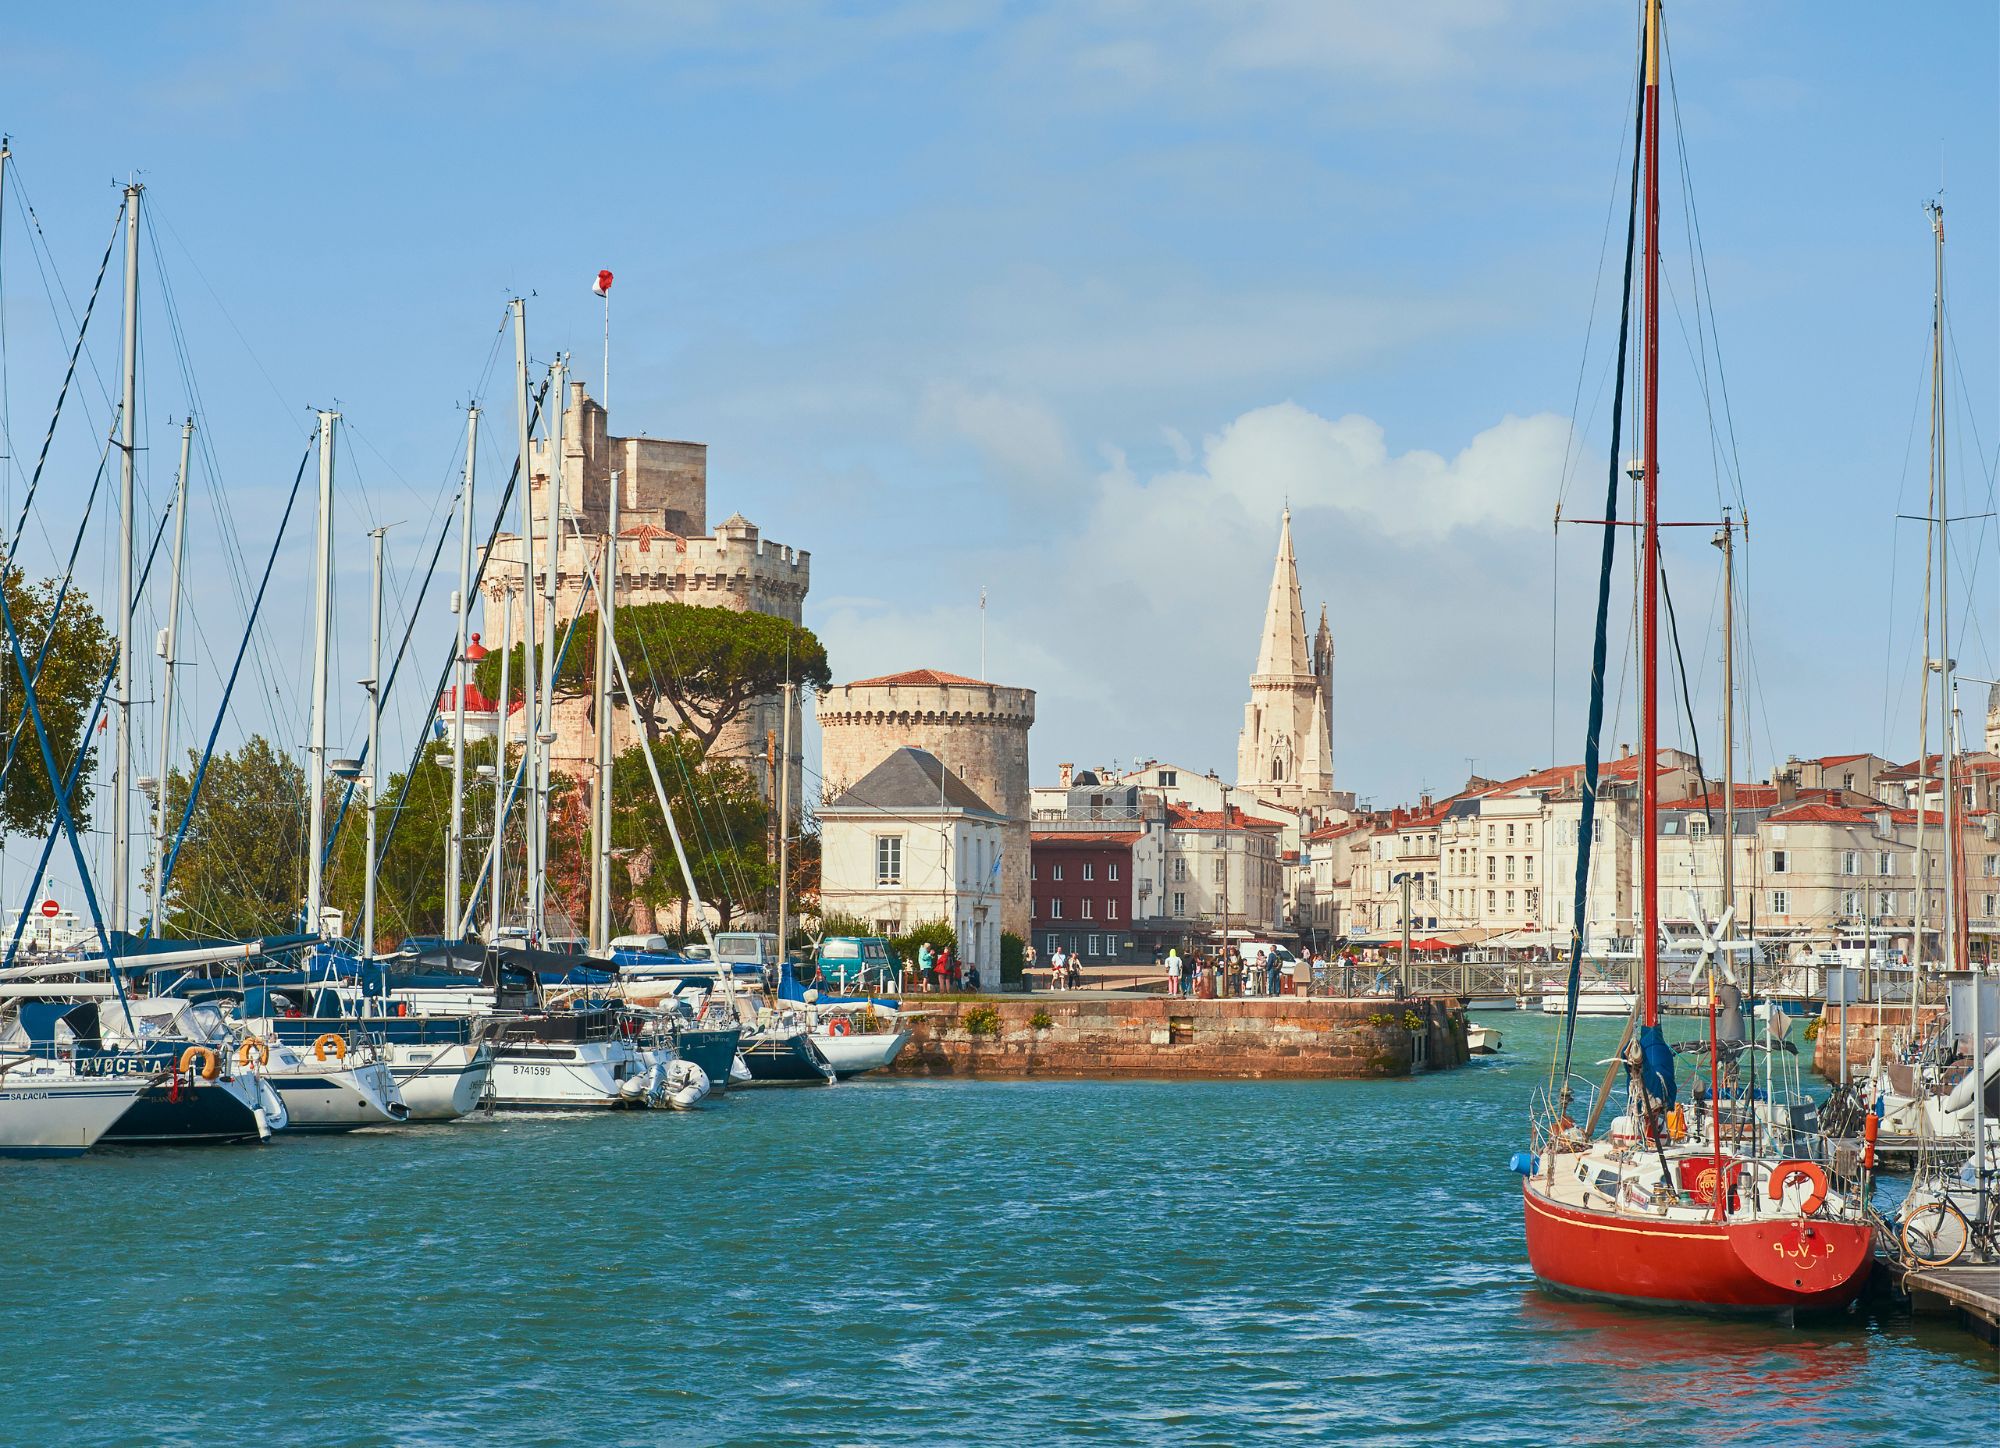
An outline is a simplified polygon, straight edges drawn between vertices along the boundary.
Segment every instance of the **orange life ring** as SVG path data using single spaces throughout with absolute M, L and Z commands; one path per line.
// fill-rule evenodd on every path
M 1787 1160 L 1779 1162 L 1772 1170 L 1767 1185 L 1767 1194 L 1773 1202 L 1782 1200 L 1785 1188 L 1793 1178 L 1804 1178 L 1812 1188 L 1801 1205 L 1802 1214 L 1811 1215 L 1823 1205 L 1827 1192 L 1827 1181 L 1824 1171 L 1815 1163 L 1803 1160 Z
M 337 1033 L 329 1032 L 318 1037 L 313 1044 L 316 1059 L 323 1062 L 327 1059 L 329 1044 L 338 1059 L 344 1063 L 348 1050 L 344 1037 Z
M 180 1056 L 177 1068 L 179 1072 L 190 1072 L 194 1063 L 199 1061 L 201 1079 L 209 1081 L 216 1080 L 220 1073 L 220 1060 L 216 1052 L 206 1046 L 189 1046 Z
M 843 1016 L 836 1016 L 829 1022 L 828 1031 L 830 1035 L 843 1037 L 851 1034 L 852 1028 L 851 1023 Z
M 271 1054 L 267 1045 L 260 1037 L 248 1037 L 238 1046 L 237 1059 L 240 1066 L 248 1067 L 252 1065 L 252 1054 L 256 1057 L 256 1065 L 260 1067 L 268 1063 Z

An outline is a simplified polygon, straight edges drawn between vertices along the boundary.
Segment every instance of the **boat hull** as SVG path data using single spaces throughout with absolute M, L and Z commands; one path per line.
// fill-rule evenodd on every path
M 168 1084 L 151 1085 L 101 1139 L 109 1145 L 164 1145 L 256 1141 L 264 1134 L 259 1119 L 259 1096 L 255 1076 L 243 1076 L 182 1085 L 177 1095 Z
M 817 1043 L 804 1034 L 744 1042 L 739 1053 L 756 1083 L 823 1083 L 832 1078 L 832 1073 L 817 1049 Z
M 1529 1259 L 1536 1278 L 1545 1288 L 1564 1294 L 1639 1306 L 1703 1312 L 1762 1314 L 1846 1309 L 1858 1298 L 1872 1267 L 1872 1228 L 1865 1224 L 1788 1216 L 1722 1223 L 1651 1219 L 1635 1214 L 1582 1210 L 1550 1199 L 1525 1180 L 1523 1196 Z
M 684 1029 L 676 1034 L 674 1055 L 698 1065 L 716 1088 L 726 1088 L 742 1037 L 741 1028 L 732 1027 L 725 1029 L 696 1028 Z
M 412 1121 L 436 1122 L 454 1120 L 476 1110 L 491 1080 L 494 1063 L 490 1045 L 435 1045 L 391 1042 L 382 1048 Z
M 506 1042 L 496 1045 L 492 1070 L 493 1094 L 496 1105 L 509 1109 L 628 1108 L 638 1104 L 622 1090 L 626 1081 L 646 1075 L 652 1065 L 628 1040 L 616 1040 L 578 1043 Z
M 815 1031 L 812 1037 L 813 1044 L 826 1059 L 838 1078 L 843 1080 L 885 1067 L 892 1063 L 912 1034 L 906 1030 L 897 1031 L 837 1035 Z
M 148 1087 L 145 1079 L 63 1077 L 37 1080 L 32 1074 L 15 1074 L 0 1090 L 0 1158 L 63 1157 L 79 1155 L 90 1148 L 129 1111 Z
M 298 1072 L 269 1068 L 264 1076 L 284 1104 L 290 1132 L 323 1134 L 351 1131 L 362 1127 L 397 1123 L 408 1117 L 388 1065 L 374 1061 L 332 1070 L 316 1063 Z

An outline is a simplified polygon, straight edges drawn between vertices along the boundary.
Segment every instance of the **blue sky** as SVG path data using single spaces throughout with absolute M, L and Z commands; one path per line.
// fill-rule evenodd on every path
M 979 672 L 978 589 L 989 589 L 988 674 L 1041 691 L 1035 769 L 1155 756 L 1230 773 L 1282 505 L 1292 503 L 1308 607 L 1327 600 L 1335 630 L 1338 782 L 1378 801 L 1578 753 L 1590 547 L 1578 529 L 1552 551 L 1551 514 L 1600 507 L 1609 301 L 1591 304 L 1628 129 L 1634 7 L 1591 0 L 1028 4 L 402 4 L 49 7 L 13 18 L 0 62 L 1 119 L 63 285 L 79 301 L 111 227 L 116 178 L 139 172 L 202 400 L 206 444 L 190 603 L 208 646 L 187 685 L 205 725 L 245 591 L 227 550 L 260 563 L 317 403 L 346 413 L 339 681 L 361 676 L 367 526 L 389 521 L 398 567 L 413 570 L 448 497 L 467 397 L 499 401 L 506 368 L 487 374 L 507 297 L 526 290 L 537 362 L 563 346 L 594 386 L 599 364 L 593 271 L 617 271 L 612 426 L 710 443 L 712 517 L 738 510 L 814 558 L 808 613 L 845 678 L 922 665 Z M 1893 517 L 1920 507 L 1931 252 L 1921 204 L 1945 184 L 1955 331 L 1955 511 L 1986 511 L 1995 449 L 1996 10 L 1984 3 L 1745 6 L 1689 0 L 1669 10 L 1676 88 L 1740 470 L 1755 532 L 1747 572 L 1751 769 L 1789 751 L 1913 750 L 1917 538 Z M 12 451 L 30 453 L 46 424 L 62 344 L 13 198 L 3 255 Z M 310 540 L 299 528 L 231 734 L 257 727 L 298 745 Z M 1711 518 L 1721 497 L 1690 346 L 1669 317 L 1663 450 L 1671 514 Z M 1669 549 L 1704 748 L 1716 750 L 1715 554 L 1691 531 Z M 1964 667 L 2000 677 L 2000 531 L 1970 524 L 1959 542 Z M 68 544 L 108 411 L 92 378 L 92 414 L 66 419 L 27 562 Z M 183 390 L 149 255 L 145 413 L 148 494 L 164 498 Z M 419 619 L 421 683 L 397 699 L 400 754 L 449 636 L 440 587 Z M 1685 212 L 1671 189 L 1665 257 L 1685 326 L 1693 327 Z M 91 349 L 106 384 L 116 370 L 114 308 Z M 95 531 L 84 558 L 100 597 L 109 554 Z M 359 735 L 360 691 L 342 687 L 343 731 Z M 481 460 L 489 480 L 507 465 L 496 427 Z

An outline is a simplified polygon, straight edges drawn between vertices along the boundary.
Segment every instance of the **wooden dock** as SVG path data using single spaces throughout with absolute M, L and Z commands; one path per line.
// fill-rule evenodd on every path
M 1907 1269 L 1901 1272 L 1900 1287 L 1910 1298 L 1912 1312 L 1951 1317 L 1981 1340 L 2000 1349 L 2000 1264 L 1990 1265 L 1955 1265 L 1939 1268 Z

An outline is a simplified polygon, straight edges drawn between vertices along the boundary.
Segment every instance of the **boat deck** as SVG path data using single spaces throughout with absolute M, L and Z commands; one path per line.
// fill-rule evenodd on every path
M 1983 1265 L 1976 1264 L 1904 1270 L 1900 1283 L 1911 1299 L 1912 1311 L 1955 1316 L 1961 1325 L 1983 1341 L 2000 1349 L 2000 1264 Z

